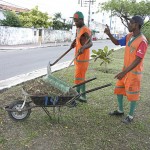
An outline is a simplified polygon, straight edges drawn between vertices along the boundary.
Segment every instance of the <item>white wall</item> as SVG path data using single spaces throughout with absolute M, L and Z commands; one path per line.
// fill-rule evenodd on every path
M 24 44 L 28 44 L 35 43 L 37 42 L 37 38 L 38 37 L 34 36 L 34 29 L 28 28 L 22 28 L 12 27 L 0 26 L 0 45 L 11 45 Z
M 4 11 L 0 10 L 0 20 L 6 19 L 5 18 L 3 14 L 3 12 Z
M 0 26 L 0 45 L 13 45 L 26 44 L 30 44 L 39 43 L 39 39 L 40 39 L 40 43 L 44 43 L 57 42 L 71 41 L 71 37 L 72 35 L 71 31 L 52 30 L 48 29 L 42 29 L 42 37 L 39 38 L 39 29 L 27 28 L 12 27 Z
M 72 33 L 69 31 L 60 30 L 56 30 L 44 29 L 43 42 L 41 43 L 57 42 L 55 41 L 60 42 L 72 41 L 71 40 Z

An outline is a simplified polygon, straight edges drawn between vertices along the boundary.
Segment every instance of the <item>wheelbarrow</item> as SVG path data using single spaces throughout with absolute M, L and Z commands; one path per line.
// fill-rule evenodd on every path
M 55 108 L 57 107 L 60 113 L 60 108 L 64 106 L 72 107 L 72 102 L 76 101 L 78 98 L 84 94 L 92 92 L 106 87 L 111 86 L 111 83 L 110 83 L 108 84 L 91 89 L 86 91 L 82 93 L 77 93 L 76 91 L 76 95 L 72 96 L 60 96 L 42 95 L 28 94 L 23 88 L 22 91 L 23 100 L 17 100 L 13 102 L 9 105 L 7 105 L 4 109 L 7 111 L 10 118 L 16 121 L 22 121 L 26 119 L 30 116 L 31 112 L 31 108 L 32 109 L 36 107 L 41 107 L 47 115 L 51 118 L 51 115 L 47 108 L 48 107 L 53 107 L 53 111 L 55 112 Z M 73 88 L 89 82 L 96 79 L 97 78 L 93 78 L 91 79 L 90 79 L 72 87 Z M 58 119 L 59 121 L 59 118 Z

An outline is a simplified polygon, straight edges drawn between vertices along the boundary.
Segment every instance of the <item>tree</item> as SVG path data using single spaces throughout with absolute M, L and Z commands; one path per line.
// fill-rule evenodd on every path
M 54 16 L 53 21 L 53 25 L 52 26 L 54 30 L 68 30 L 72 28 L 72 25 L 69 21 L 65 21 L 67 20 L 62 18 L 62 14 L 60 13 L 55 13 Z
M 52 22 L 49 20 L 51 19 L 48 15 L 47 13 L 44 13 L 38 10 L 38 6 L 36 6 L 36 7 L 31 10 L 32 11 L 27 12 L 23 12 L 19 14 L 19 18 L 21 21 L 23 26 L 25 27 L 29 27 L 42 28 L 40 27 L 49 28 L 47 27 L 52 26 Z
M 55 13 L 54 15 L 53 22 L 53 26 L 52 26 L 54 30 L 59 30 L 63 29 L 63 26 L 62 17 L 61 13 Z
M 142 30 L 142 32 L 145 36 L 147 39 L 150 45 L 150 21 L 148 21 L 143 25 Z
M 128 21 L 131 16 L 137 15 L 141 15 L 143 18 L 143 20 L 146 16 L 150 16 L 150 2 L 149 0 L 145 0 L 138 2 L 135 1 L 137 0 L 110 0 L 107 2 L 105 2 L 101 4 L 101 10 L 104 11 L 111 11 L 111 16 L 118 16 L 121 20 L 123 24 L 127 27 L 128 27 Z
M 18 17 L 15 12 L 11 11 L 6 11 L 2 14 L 4 14 L 5 18 L 4 20 L 0 20 L 0 25 L 5 26 L 17 27 L 21 27 L 21 23 Z
M 65 30 L 69 30 L 72 29 L 72 23 L 73 22 L 67 21 L 64 25 Z
M 109 50 L 107 45 L 106 47 L 105 45 L 104 49 L 99 49 L 96 51 L 97 50 L 92 50 L 93 54 L 91 55 L 92 59 L 93 57 L 95 62 L 98 58 L 99 59 L 101 60 L 100 66 L 104 64 L 105 66 L 105 72 L 108 72 L 107 65 L 108 64 L 112 62 L 111 55 L 112 57 L 112 53 L 115 51 L 113 49 Z
M 63 23 L 61 21 L 57 20 L 53 20 L 53 25 L 52 26 L 54 30 L 59 30 L 63 29 Z

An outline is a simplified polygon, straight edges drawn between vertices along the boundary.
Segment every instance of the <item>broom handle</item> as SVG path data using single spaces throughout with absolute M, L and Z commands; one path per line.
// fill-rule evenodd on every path
M 66 52 L 57 59 L 54 63 L 50 64 L 50 66 L 52 66 L 57 63 L 60 59 L 66 55 L 72 48 L 69 48 Z

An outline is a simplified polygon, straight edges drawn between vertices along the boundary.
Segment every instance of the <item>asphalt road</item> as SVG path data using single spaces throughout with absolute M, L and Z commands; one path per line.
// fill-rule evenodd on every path
M 21 50 L 0 50 L 0 80 L 5 80 L 12 77 L 22 74 L 25 74 L 39 69 L 46 68 L 49 61 L 52 63 L 57 59 L 66 51 L 69 49 L 69 46 L 61 46 L 57 47 L 50 47 L 40 48 Z M 93 48 L 92 46 L 91 51 L 94 49 L 103 48 L 107 45 L 110 48 L 116 48 L 116 46 L 109 40 L 102 40 L 97 42 L 93 42 Z M 61 59 L 58 63 L 68 61 L 73 59 L 74 55 L 74 50 L 71 50 L 68 54 Z

